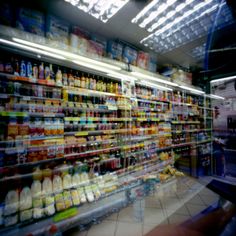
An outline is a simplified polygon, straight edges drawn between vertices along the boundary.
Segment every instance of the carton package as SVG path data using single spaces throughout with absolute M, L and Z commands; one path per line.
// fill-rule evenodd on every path
M 156 72 L 157 70 L 157 60 L 156 56 L 152 55 L 149 56 L 148 70 L 152 72 Z
M 70 43 L 71 49 L 73 53 L 77 53 L 83 55 L 87 55 L 87 51 L 88 45 L 89 43 L 87 39 L 79 36 L 72 33 L 70 35 Z
M 54 42 L 57 42 L 57 46 L 62 47 L 67 47 L 69 44 L 69 26 L 67 23 L 60 19 L 52 15 L 48 15 L 47 17 L 46 26 L 46 37 L 50 40 Z
M 25 31 L 38 35 L 43 36 L 45 35 L 45 17 L 43 13 L 33 10 L 25 8 L 18 8 L 16 12 L 16 28 Z
M 91 36 L 91 40 L 99 44 L 103 51 L 103 56 L 106 56 L 107 42 L 108 41 L 104 38 L 100 36 L 92 34 Z
M 139 67 L 147 70 L 148 69 L 149 61 L 149 53 L 148 53 L 141 51 L 139 52 L 138 53 L 137 62 L 137 66 Z
M 108 40 L 107 47 L 107 56 L 112 59 L 115 59 L 121 61 L 122 59 L 122 57 L 123 45 L 114 41 L 110 40 L 109 42 Z
M 94 41 L 90 40 L 88 41 L 87 54 L 88 56 L 98 58 L 98 57 L 102 57 L 104 55 L 104 51 L 102 50 L 104 50 L 103 45 L 100 44 Z
M 123 52 L 123 61 L 126 63 L 132 64 L 132 65 L 136 66 L 137 62 L 137 56 L 138 54 L 136 50 L 128 46 L 125 46 Z

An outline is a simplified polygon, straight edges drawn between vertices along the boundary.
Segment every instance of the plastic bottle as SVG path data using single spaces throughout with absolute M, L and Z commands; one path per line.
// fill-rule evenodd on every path
M 39 79 L 42 80 L 44 79 L 44 64 L 43 61 L 39 67 Z
M 32 78 L 33 72 L 32 66 L 31 62 L 28 62 L 27 65 L 27 77 Z
M 20 67 L 20 76 L 21 76 L 25 77 L 26 75 L 26 66 L 24 61 L 22 59 Z
M 52 64 L 49 65 L 50 73 L 50 79 L 54 81 L 55 79 L 55 73 L 54 73 Z
M 50 79 L 50 70 L 49 66 L 45 66 L 44 75 L 45 73 L 45 79 L 49 81 Z
M 33 69 L 33 78 L 38 79 L 38 68 L 37 64 L 34 64 Z
M 58 68 L 56 75 L 56 85 L 61 86 L 62 86 L 62 73 L 60 69 Z

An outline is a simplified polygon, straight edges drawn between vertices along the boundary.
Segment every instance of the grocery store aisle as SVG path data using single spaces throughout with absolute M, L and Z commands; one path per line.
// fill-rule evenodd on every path
M 158 225 L 163 224 L 178 224 L 197 214 L 210 205 L 214 203 L 219 199 L 218 195 L 207 189 L 203 183 L 207 183 L 209 181 L 199 182 L 198 180 L 188 177 L 184 177 L 165 184 L 157 189 L 157 191 L 152 195 L 140 200 L 129 206 L 123 209 L 119 213 L 115 213 L 104 219 L 100 224 L 94 225 L 86 231 L 79 232 L 79 229 L 74 229 L 65 233 L 65 235 L 74 236 L 124 236 L 122 235 L 131 236 L 140 236 L 144 235 Z

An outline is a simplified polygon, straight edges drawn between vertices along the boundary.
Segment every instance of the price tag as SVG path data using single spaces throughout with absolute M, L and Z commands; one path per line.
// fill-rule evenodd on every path
M 78 132 L 74 135 L 77 136 L 87 136 L 88 134 L 88 132 L 84 131 L 82 132 Z
M 30 97 L 28 96 L 24 96 L 21 98 L 25 101 L 30 101 Z

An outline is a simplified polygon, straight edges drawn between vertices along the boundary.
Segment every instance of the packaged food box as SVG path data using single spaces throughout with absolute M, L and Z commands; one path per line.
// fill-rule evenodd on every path
M 137 62 L 137 66 L 144 69 L 148 69 L 149 61 L 149 53 L 148 53 L 141 51 L 139 52 L 138 53 Z
M 83 29 L 77 26 L 72 26 L 72 28 L 71 33 L 78 36 L 86 39 L 90 39 L 90 32 Z
M 46 28 L 46 37 L 49 39 L 58 43 L 57 46 L 62 46 L 62 47 L 70 45 L 69 44 L 69 24 L 68 24 L 62 20 L 52 15 L 48 15 L 47 17 Z
M 72 52 L 77 53 L 82 55 L 86 55 L 87 54 L 87 50 L 88 46 L 89 43 L 87 39 L 71 33 L 70 36 L 70 44 Z
M 10 26 L 14 25 L 13 24 L 13 13 L 12 8 L 9 4 L 5 3 L 1 3 L 0 6 L 0 24 Z
M 16 28 L 25 31 L 42 36 L 46 35 L 45 34 L 45 17 L 43 13 L 31 9 L 23 8 L 18 8 L 16 14 Z
M 114 41 L 108 41 L 107 46 L 107 56 L 112 59 L 115 59 L 121 61 L 122 59 L 122 57 L 123 45 Z
M 123 61 L 126 63 L 128 63 L 136 66 L 137 62 L 137 51 L 134 49 L 128 46 L 125 46 L 123 52 Z
M 93 57 L 102 57 L 104 54 L 104 49 L 102 45 L 94 41 L 90 40 L 88 42 L 87 52 L 88 56 Z
M 92 34 L 94 35 L 91 35 L 91 40 L 97 43 L 101 46 L 102 46 L 103 50 L 103 56 L 106 56 L 107 42 L 108 41 L 104 38 L 100 36 L 96 35 Z
M 157 70 L 157 60 L 156 56 L 152 55 L 149 56 L 148 70 L 152 72 L 156 72 Z

